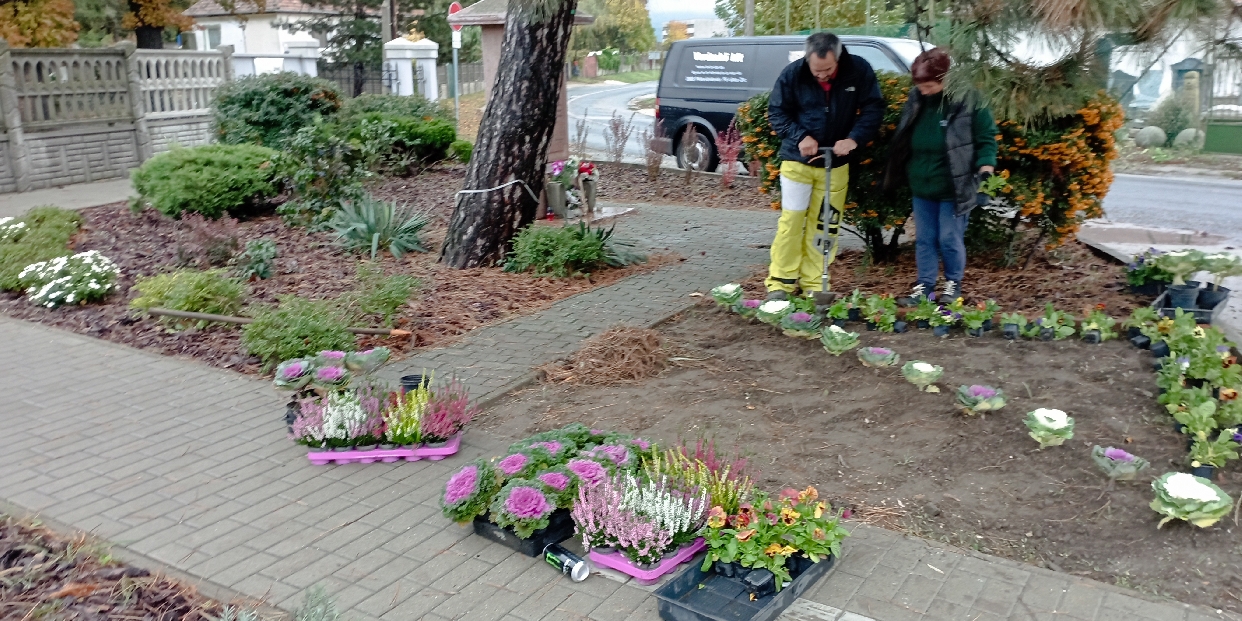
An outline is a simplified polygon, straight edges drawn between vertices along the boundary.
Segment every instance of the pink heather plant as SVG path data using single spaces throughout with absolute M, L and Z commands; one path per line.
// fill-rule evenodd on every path
M 445 489 L 440 499 L 440 503 L 443 515 L 454 522 L 468 523 L 478 516 L 486 514 L 499 488 L 498 476 L 496 470 L 484 460 L 480 459 L 467 464 L 451 476 L 446 483 Z
M 426 405 L 421 424 L 422 437 L 429 442 L 444 442 L 458 434 L 477 414 L 479 408 L 470 402 L 467 390 L 459 380 L 454 379 L 446 385 L 433 391 L 432 397 Z
M 589 548 L 616 547 L 634 563 L 656 563 L 673 543 L 673 534 L 668 530 L 660 527 L 656 520 L 636 512 L 622 508 L 625 496 L 623 479 L 619 476 L 608 479 L 593 487 L 580 487 L 577 500 L 571 513 L 575 523 L 577 536 L 582 536 L 584 546 Z
M 548 518 L 556 506 L 549 500 L 541 489 L 542 483 L 523 479 L 512 479 L 499 491 L 489 508 L 491 521 L 502 527 L 512 528 L 518 537 L 524 539 L 530 538 L 536 530 L 546 528 L 550 522 Z
M 293 423 L 290 438 L 299 444 L 314 448 L 324 448 L 323 417 L 324 409 L 319 399 L 311 398 L 301 400 L 299 414 Z
M 623 502 L 623 494 L 613 480 L 606 478 L 597 485 L 592 486 L 584 485 L 578 487 L 577 500 L 573 505 L 571 516 L 575 523 L 575 535 L 583 538 L 583 546 L 587 548 L 616 547 L 618 541 L 608 528 L 609 524 L 616 520 L 616 513 Z
M 566 468 L 578 478 L 587 487 L 598 485 L 607 479 L 609 475 L 603 466 L 596 462 L 588 459 L 575 459 L 570 461 L 566 464 Z

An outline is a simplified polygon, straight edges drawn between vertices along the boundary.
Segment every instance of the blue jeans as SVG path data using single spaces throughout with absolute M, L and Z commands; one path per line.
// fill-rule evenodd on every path
M 918 280 L 929 292 L 934 288 L 940 268 L 940 262 L 944 264 L 945 279 L 961 283 L 964 273 L 966 258 L 964 236 L 970 215 L 955 216 L 956 201 L 952 200 L 936 200 L 917 197 L 913 199 L 913 212 L 916 230 L 916 256 Z

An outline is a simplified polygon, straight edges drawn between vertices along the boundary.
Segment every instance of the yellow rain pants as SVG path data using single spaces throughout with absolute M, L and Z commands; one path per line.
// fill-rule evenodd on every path
M 799 285 L 805 294 L 820 290 L 824 258 L 821 249 L 816 246 L 816 238 L 826 223 L 820 221 L 826 181 L 823 169 L 791 161 L 783 161 L 780 170 L 781 192 L 781 213 L 776 234 L 770 250 L 769 276 L 764 283 L 768 291 L 782 291 L 793 294 Z M 845 165 L 831 170 L 830 206 L 838 212 L 843 213 L 849 177 L 849 166 Z M 823 237 L 827 246 L 830 242 L 825 230 Z M 835 260 L 835 256 L 830 256 L 829 261 Z

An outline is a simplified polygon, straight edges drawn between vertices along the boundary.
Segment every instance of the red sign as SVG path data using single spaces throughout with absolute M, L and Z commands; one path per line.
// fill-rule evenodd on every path
M 453 15 L 462 10 L 462 7 L 460 3 L 455 1 L 450 4 L 448 11 L 449 15 Z M 461 31 L 463 26 L 460 24 L 451 24 L 451 28 L 455 31 Z

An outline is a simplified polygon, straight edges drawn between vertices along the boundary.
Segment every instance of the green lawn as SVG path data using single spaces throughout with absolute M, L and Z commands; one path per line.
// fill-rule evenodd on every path
M 579 77 L 572 80 L 575 83 L 583 83 L 588 84 L 601 83 L 605 81 L 617 81 L 631 84 L 641 82 L 658 80 L 660 73 L 659 69 L 636 71 L 623 73 L 613 74 L 592 78 Z

